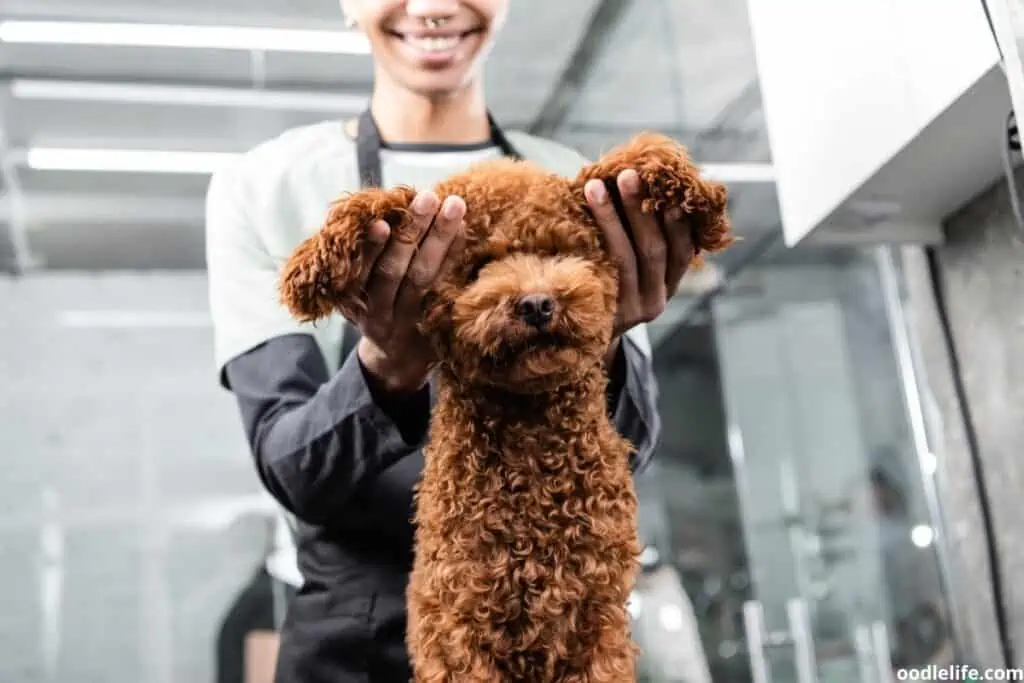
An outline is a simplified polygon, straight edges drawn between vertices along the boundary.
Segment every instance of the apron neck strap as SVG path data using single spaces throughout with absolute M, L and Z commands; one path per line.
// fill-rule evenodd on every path
M 380 154 L 383 144 L 378 127 L 368 107 L 358 118 L 356 142 L 358 170 L 361 188 L 378 187 L 382 184 L 382 174 Z M 491 140 L 501 151 L 504 156 L 516 159 L 522 159 L 522 157 L 509 142 L 505 134 L 489 111 L 487 115 L 490 131 Z

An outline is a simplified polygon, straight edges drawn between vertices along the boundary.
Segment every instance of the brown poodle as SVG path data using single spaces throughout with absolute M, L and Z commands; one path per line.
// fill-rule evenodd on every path
M 422 329 L 439 351 L 438 402 L 433 412 L 425 468 L 417 493 L 415 562 L 408 591 L 408 642 L 417 683 L 619 683 L 634 680 L 634 653 L 626 607 L 637 565 L 636 502 L 629 462 L 632 446 L 615 431 L 607 413 L 605 352 L 610 342 L 617 301 L 617 271 L 583 195 L 584 182 L 598 177 L 613 190 L 617 173 L 632 167 L 640 173 L 647 213 L 680 206 L 687 215 L 697 251 L 721 251 L 732 242 L 724 186 L 701 178 L 683 147 L 661 136 L 646 133 L 582 170 L 574 180 L 552 175 L 524 161 L 488 161 L 435 187 L 439 198 L 458 194 L 466 203 L 466 247 L 456 268 L 429 294 Z M 365 306 L 359 287 L 364 243 L 371 221 L 384 218 L 399 235 L 411 223 L 412 188 L 361 190 L 335 205 L 321 231 L 298 247 L 283 271 L 281 297 L 296 318 L 312 321 L 338 310 L 349 315 Z

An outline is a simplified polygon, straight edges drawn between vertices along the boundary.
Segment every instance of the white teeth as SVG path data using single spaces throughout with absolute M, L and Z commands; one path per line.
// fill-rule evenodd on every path
M 458 44 L 460 39 L 458 36 L 438 37 L 410 37 L 406 37 L 406 42 L 419 50 L 426 52 L 443 52 L 455 48 Z

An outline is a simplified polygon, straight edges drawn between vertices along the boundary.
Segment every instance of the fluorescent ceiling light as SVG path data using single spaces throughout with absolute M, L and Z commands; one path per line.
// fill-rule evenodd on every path
M 144 173 L 199 174 L 210 174 L 237 157 L 232 153 L 150 150 L 51 148 L 38 147 L 25 150 L 23 163 L 33 170 L 56 171 L 131 172 Z
M 369 96 L 360 94 L 279 91 L 239 88 L 199 87 L 147 84 L 129 84 L 81 81 L 16 79 L 11 82 L 10 90 L 13 97 L 25 100 L 73 101 L 188 106 L 243 108 L 294 111 L 320 111 L 350 113 L 359 112 L 367 106 Z
M 711 179 L 726 183 L 774 183 L 776 179 L 773 165 L 769 164 L 745 163 L 713 163 L 701 165 L 702 173 Z
M 364 35 L 358 32 L 345 30 L 341 31 L 195 25 L 6 20 L 0 23 L 0 42 L 38 44 L 179 48 L 293 52 L 361 55 L 369 53 L 369 45 Z

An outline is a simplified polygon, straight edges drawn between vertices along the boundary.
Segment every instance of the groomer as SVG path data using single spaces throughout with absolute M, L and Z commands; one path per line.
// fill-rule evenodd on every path
M 508 12 L 509 0 L 341 0 L 350 26 L 367 34 L 374 58 L 374 86 L 369 110 L 356 120 L 327 122 L 291 130 L 255 148 L 212 177 L 207 203 L 207 260 L 219 382 L 235 394 L 261 482 L 295 520 L 298 560 L 303 582 L 283 624 L 276 683 L 407 683 L 411 674 L 405 643 L 405 588 L 412 561 L 412 489 L 420 475 L 431 402 L 429 347 L 416 331 L 424 291 L 447 260 L 459 253 L 465 205 L 458 197 L 443 202 L 426 190 L 413 203 L 420 240 L 417 248 L 390 238 L 386 223 L 375 225 L 371 257 L 376 265 L 366 287 L 368 309 L 364 318 L 349 322 L 336 317 L 311 325 L 298 325 L 279 304 L 276 286 L 280 267 L 295 246 L 321 226 L 329 204 L 344 191 L 372 185 L 408 184 L 424 190 L 477 160 L 503 155 L 529 159 L 555 172 L 573 176 L 585 161 L 580 155 L 553 142 L 502 130 L 488 113 L 483 86 L 483 62 Z M 618 429 L 638 447 L 637 468 L 649 460 L 661 426 L 645 325 L 660 314 L 692 254 L 671 252 L 659 222 L 639 213 L 636 174 L 627 170 L 617 181 L 626 206 L 621 220 L 600 181 L 586 188 L 588 200 L 622 268 L 617 332 L 607 354 L 611 382 L 609 408 Z

